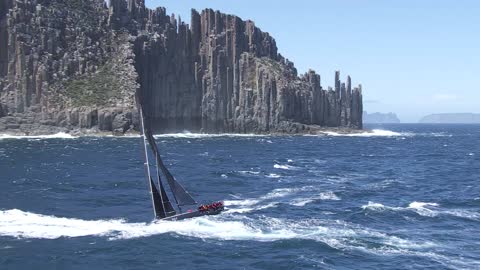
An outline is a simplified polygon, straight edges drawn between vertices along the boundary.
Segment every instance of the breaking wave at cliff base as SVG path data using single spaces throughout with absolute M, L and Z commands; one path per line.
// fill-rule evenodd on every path
M 39 140 L 46 139 L 75 139 L 79 137 L 75 136 L 74 136 L 70 134 L 61 132 L 62 133 L 58 133 L 49 135 L 16 135 L 4 134 L 0 134 L 0 140 L 7 139 L 35 139 Z

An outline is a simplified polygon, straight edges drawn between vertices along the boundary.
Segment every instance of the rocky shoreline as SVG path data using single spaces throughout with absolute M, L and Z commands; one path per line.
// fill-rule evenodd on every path
M 278 52 L 276 41 L 270 34 L 259 29 L 253 21 L 209 9 L 199 12 L 192 10 L 189 24 L 174 15 L 169 15 L 164 7 L 153 9 L 146 8 L 144 0 L 110 0 L 108 5 L 102 0 L 51 0 L 47 1 L 27 0 L 3 0 L 0 5 L 0 130 L 16 131 L 27 133 L 48 133 L 52 131 L 93 130 L 115 134 L 128 133 L 138 129 L 137 101 L 141 103 L 152 130 L 158 133 L 169 133 L 187 130 L 203 133 L 287 133 L 291 134 L 315 132 L 317 127 L 362 129 L 362 85 L 355 86 L 348 75 L 342 83 L 339 71 L 335 71 L 335 86 L 322 87 L 320 75 L 312 70 L 300 75 L 293 63 Z
M 135 130 L 131 129 L 125 132 L 116 132 L 102 131 L 97 127 L 88 129 L 82 128 L 70 128 L 44 125 L 24 126 L 22 125 L 17 128 L 0 129 L 0 136 L 13 136 L 17 137 L 30 136 L 48 136 L 60 134 L 76 137 L 109 137 L 113 136 L 118 137 L 134 137 L 139 136 L 139 132 Z M 182 134 L 189 135 L 187 134 L 218 135 L 251 135 L 280 136 L 303 135 L 311 135 L 326 136 L 332 133 L 344 135 L 349 134 L 358 134 L 372 132 L 369 130 L 344 127 L 323 127 L 314 125 L 310 126 L 306 126 L 301 124 L 298 124 L 300 128 L 297 132 L 282 132 L 260 133 L 247 133 L 243 134 L 235 133 L 217 133 L 191 132 L 186 130 L 182 132 L 178 132 L 173 134 Z

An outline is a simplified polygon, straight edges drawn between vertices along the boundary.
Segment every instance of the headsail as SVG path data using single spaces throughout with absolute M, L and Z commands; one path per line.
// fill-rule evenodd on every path
M 176 214 L 176 212 L 170 202 L 161 182 L 160 181 L 160 186 L 161 194 L 160 194 L 153 181 L 154 180 L 151 180 L 152 192 L 152 197 L 154 202 L 154 206 L 155 216 L 158 218 L 163 218 L 172 216 Z
M 171 189 L 176 201 L 179 206 L 188 205 L 192 205 L 197 204 L 193 198 L 173 176 L 164 164 L 159 153 L 158 148 L 155 142 L 153 135 L 147 130 L 146 137 L 153 151 L 156 156 L 157 165 L 162 171 L 166 177 L 169 185 Z

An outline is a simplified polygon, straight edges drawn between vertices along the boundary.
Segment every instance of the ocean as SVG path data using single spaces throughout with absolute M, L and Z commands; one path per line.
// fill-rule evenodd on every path
M 143 168 L 141 141 L 140 137 L 73 137 L 66 134 L 32 137 L 16 137 L 0 135 L 0 269 L 480 269 L 480 125 L 441 125 L 400 124 L 396 125 L 370 125 L 374 133 L 344 135 L 331 133 L 327 136 L 275 136 L 172 134 L 155 137 L 170 170 L 199 202 L 225 201 L 227 210 L 220 215 L 173 222 L 155 222 Z

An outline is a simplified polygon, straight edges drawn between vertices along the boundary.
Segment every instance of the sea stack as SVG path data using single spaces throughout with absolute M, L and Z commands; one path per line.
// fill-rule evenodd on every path
M 307 133 L 318 127 L 335 127 L 362 128 L 362 85 L 352 88 L 352 80 L 348 75 L 345 84 L 340 81 L 340 71 L 335 71 L 335 88 L 330 90 L 322 88 L 320 76 L 311 70 L 299 76 L 292 62 L 279 54 L 275 39 L 255 26 L 254 22 L 209 9 L 199 12 L 192 10 L 190 26 L 174 15 L 167 15 L 165 8 L 147 9 L 143 0 L 111 0 L 107 7 L 103 0 L 65 1 L 6 0 L 0 3 L 0 129 L 37 130 L 53 130 L 92 129 L 109 132 L 122 133 L 139 128 L 135 94 L 139 93 L 148 118 L 156 132 L 173 132 L 184 131 L 218 133 Z

